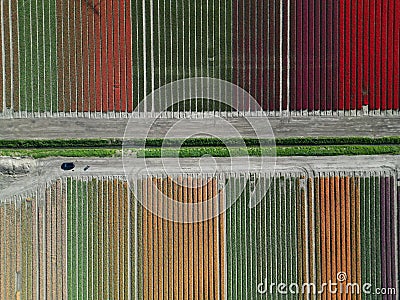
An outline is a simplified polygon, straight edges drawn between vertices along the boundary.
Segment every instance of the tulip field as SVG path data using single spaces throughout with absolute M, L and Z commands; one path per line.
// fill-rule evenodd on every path
M 250 294 L 252 299 L 264 299 L 265 296 L 258 291 L 259 283 L 270 294 L 270 283 L 294 283 L 301 287 L 305 283 L 314 283 L 321 293 L 322 299 L 333 299 L 327 290 L 323 291 L 320 287 L 329 281 L 338 282 L 336 274 L 345 272 L 346 276 L 344 284 L 357 283 L 361 286 L 365 283 L 370 283 L 373 288 L 390 287 L 395 288 L 398 283 L 398 237 L 399 229 L 397 183 L 390 174 L 368 173 L 361 175 L 331 172 L 319 174 L 317 178 L 301 178 L 285 174 L 271 178 L 260 178 L 264 184 L 270 185 L 270 189 L 263 201 L 253 209 L 248 209 L 249 193 L 245 193 L 226 214 L 227 244 L 227 299 L 248 298 Z M 361 299 L 396 299 L 393 295 L 386 298 L 375 298 L 371 295 L 363 295 Z M 341 295 L 336 299 L 346 299 L 346 295 Z M 276 285 L 272 291 L 277 295 Z
M 313 175 L 300 172 L 278 172 L 274 174 L 256 174 L 180 175 L 176 177 L 148 176 L 138 178 L 134 185 L 142 202 L 137 201 L 125 178 L 117 176 L 75 177 L 60 178 L 33 192 L 2 201 L 0 205 L 0 299 L 14 299 L 17 294 L 23 299 L 88 299 L 92 297 L 100 299 L 264 299 L 267 292 L 274 299 L 280 299 L 275 288 L 270 292 L 266 285 L 273 283 L 314 283 L 319 287 L 330 280 L 337 282 L 338 273 L 345 274 L 344 283 L 370 283 L 373 288 L 398 288 L 399 272 L 399 195 L 397 185 L 397 176 L 393 171 L 372 170 L 360 172 L 338 171 L 317 172 Z M 192 218 L 195 213 L 207 218 L 194 223 L 173 222 L 153 213 L 166 208 L 170 217 L 180 214 Z M 179 211 L 164 204 L 167 196 L 181 203 L 204 203 L 203 210 L 184 209 Z M 227 210 L 217 215 L 212 214 L 224 203 L 231 203 Z M 395 299 L 394 294 L 379 298 L 363 294 L 362 299 Z M 257 201 L 249 206 L 250 196 L 253 192 Z M 323 290 L 322 299 L 331 299 L 327 292 Z M 216 196 L 217 203 L 207 201 Z M 226 189 L 220 185 L 229 181 Z
M 161 103 L 172 104 L 172 99 L 166 97 L 137 110 L 138 103 L 157 88 L 180 79 L 195 77 L 217 78 L 236 84 L 251 94 L 259 104 L 258 109 L 245 100 L 236 107 L 239 112 L 251 115 L 262 110 L 271 116 L 294 115 L 397 115 L 399 111 L 400 87 L 400 27 L 395 23 L 400 17 L 400 3 L 395 0 L 378 1 L 368 0 L 275 0 L 271 1 L 213 0 L 186 1 L 90 0 L 39 0 L 35 1 L 15 0 L 3 0 L 0 9 L 0 117 L 35 117 L 56 116 L 111 117 L 146 116 L 157 111 Z M 202 112 L 229 113 L 232 108 L 198 97 L 167 109 L 176 112 L 189 112 L 200 116 Z

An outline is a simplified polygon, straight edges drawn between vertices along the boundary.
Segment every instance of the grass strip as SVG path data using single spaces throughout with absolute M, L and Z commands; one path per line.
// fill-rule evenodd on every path
M 294 146 L 290 147 L 286 146 L 270 147 L 235 147 L 231 148 L 223 147 L 210 147 L 170 148 L 164 149 L 158 148 L 136 149 L 131 149 L 132 153 L 136 153 L 137 157 L 142 158 L 179 157 L 183 158 L 208 156 L 217 157 L 227 157 L 250 156 L 256 157 L 277 155 L 275 156 L 336 156 L 345 155 L 349 156 L 356 155 L 400 155 L 400 145 L 387 145 L 381 146 L 359 145 L 334 145 L 332 146 Z M 119 150 L 115 149 L 29 149 L 13 150 L 7 149 L 5 150 L 0 150 L 0 156 L 23 157 L 31 157 L 37 159 L 51 157 L 117 157 L 121 155 Z
M 124 140 L 120 139 L 62 139 L 40 140 L 0 140 L 0 148 L 15 148 L 19 149 L 40 148 L 67 148 L 102 147 L 109 148 L 126 146 L 134 148 L 138 147 L 142 147 L 145 142 L 146 147 L 213 147 L 236 146 L 241 147 L 245 146 L 249 147 L 256 146 L 302 146 L 335 145 L 400 145 L 400 137 L 392 136 L 394 137 L 381 137 L 377 138 L 365 137 L 300 137 L 269 139 L 245 138 L 204 138 L 172 139 L 167 139 L 157 138 Z
M 32 149 L 10 150 L 0 150 L 0 156 L 23 157 L 31 157 L 35 159 L 45 158 L 50 157 L 113 157 L 117 155 L 117 150 L 113 149 L 49 149 L 45 150 L 41 149 Z
M 137 150 L 137 157 L 153 158 L 166 157 L 199 157 L 207 155 L 215 157 L 226 157 L 249 156 L 271 156 L 276 154 L 276 156 L 328 156 L 351 155 L 396 155 L 400 154 L 400 146 L 362 146 L 364 145 L 351 146 L 347 145 L 343 146 L 338 146 L 305 146 L 283 147 L 253 147 L 241 148 L 205 147 L 192 148 L 170 149 L 164 149 L 154 148 Z

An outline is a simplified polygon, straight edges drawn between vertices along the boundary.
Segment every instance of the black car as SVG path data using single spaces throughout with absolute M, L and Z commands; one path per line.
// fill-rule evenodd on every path
M 61 168 L 62 170 L 66 171 L 71 170 L 75 168 L 75 164 L 71 162 L 64 162 L 66 163 L 62 163 Z

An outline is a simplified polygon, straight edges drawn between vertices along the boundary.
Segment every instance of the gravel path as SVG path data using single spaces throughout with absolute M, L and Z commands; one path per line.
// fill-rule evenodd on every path
M 0 119 L 0 139 L 44 139 L 67 138 L 122 138 L 129 119 L 94 119 L 72 118 L 44 118 L 42 119 Z M 389 136 L 397 136 L 400 132 L 400 123 L 398 117 L 295 117 L 288 119 L 268 118 L 275 137 L 324 136 L 368 136 L 372 137 Z M 152 119 L 130 119 L 129 126 L 133 136 L 141 137 L 146 135 L 148 128 L 152 128 L 147 136 L 152 137 L 164 137 L 167 131 L 173 126 L 179 126 L 179 130 L 173 132 L 175 137 L 186 137 L 193 134 L 200 134 L 206 130 L 211 131 L 220 137 L 232 137 L 231 131 L 227 130 L 227 121 L 234 126 L 243 137 L 253 137 L 254 133 L 246 119 L 239 118 L 227 119 L 214 119 L 160 119 L 156 121 Z M 265 128 L 265 118 L 250 118 L 251 124 L 261 128 Z

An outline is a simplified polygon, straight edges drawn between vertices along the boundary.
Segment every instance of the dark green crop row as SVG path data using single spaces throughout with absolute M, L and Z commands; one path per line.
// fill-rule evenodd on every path
M 221 138 L 199 138 L 177 139 L 146 139 L 146 147 L 222 147 L 226 146 L 230 147 L 235 146 L 241 147 L 245 146 L 249 147 L 260 146 L 289 146 L 302 145 L 306 146 L 317 145 L 400 145 L 400 137 L 383 137 L 379 138 L 361 137 L 295 137 L 291 138 L 264 139 L 250 138 Z M 142 140 L 132 140 L 130 141 L 125 141 L 125 145 L 133 146 L 142 146 L 145 142 Z
M 51 139 L 49 140 L 0 140 L 0 148 L 13 148 L 18 149 L 41 148 L 74 148 L 97 147 L 97 148 L 104 147 L 119 147 L 122 145 L 122 141 L 117 139 L 67 139 L 69 140 L 61 139 Z
M 177 139 L 169 139 L 153 138 L 145 140 L 137 139 L 133 139 L 128 141 L 124 141 L 120 139 L 70 139 L 66 140 L 62 139 L 48 140 L 0 140 L 0 148 L 20 149 L 39 148 L 114 148 L 120 148 L 123 144 L 127 147 L 135 148 L 143 146 L 145 142 L 146 147 L 222 147 L 226 146 L 231 147 L 240 147 L 275 146 L 285 146 L 340 145 L 400 145 L 400 137 L 388 137 L 374 138 L 366 137 L 302 137 L 267 139 L 245 138 L 244 139 L 236 138 L 218 139 L 220 138 L 199 138 Z

